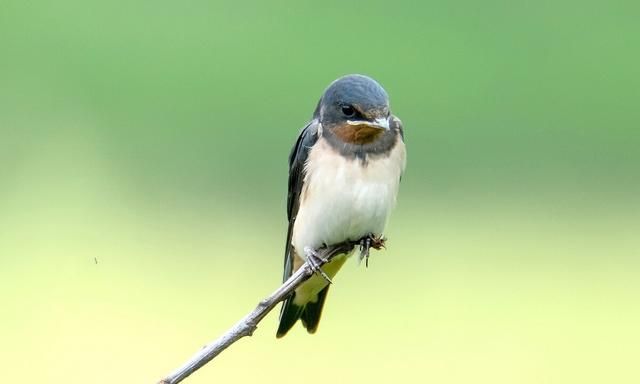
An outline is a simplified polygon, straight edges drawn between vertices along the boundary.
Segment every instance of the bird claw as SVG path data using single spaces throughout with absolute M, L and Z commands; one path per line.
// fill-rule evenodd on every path
M 312 248 L 308 246 L 304 248 L 304 252 L 308 263 L 313 273 L 317 274 L 324 278 L 329 284 L 332 284 L 332 280 L 329 277 L 321 268 L 321 263 L 327 263 L 329 260 L 325 258 L 322 258 L 318 252 Z
M 371 233 L 363 237 L 360 241 L 360 260 L 365 259 L 365 266 L 368 267 L 368 262 L 371 248 L 378 250 L 385 248 L 385 244 L 386 238 L 382 235 L 375 235 Z

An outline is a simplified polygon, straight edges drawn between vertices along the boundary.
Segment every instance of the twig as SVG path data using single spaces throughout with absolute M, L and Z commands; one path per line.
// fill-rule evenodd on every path
M 256 308 L 220 337 L 204 347 L 182 366 L 163 379 L 157 384 L 174 384 L 178 383 L 206 364 L 231 345 L 243 337 L 252 335 L 260 321 L 280 302 L 286 299 L 295 289 L 312 276 L 314 272 L 307 261 L 297 271 L 274 292 L 270 296 L 259 302 Z M 333 257 L 349 252 L 369 236 L 356 241 L 348 241 L 335 245 L 322 248 L 318 250 L 318 267 L 331 261 Z M 381 244 L 384 244 L 384 239 L 380 238 Z

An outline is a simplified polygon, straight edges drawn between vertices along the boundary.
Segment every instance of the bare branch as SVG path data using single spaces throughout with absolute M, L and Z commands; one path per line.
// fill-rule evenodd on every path
M 284 300 L 299 286 L 313 275 L 312 266 L 307 261 L 297 271 L 274 292 L 270 296 L 259 302 L 256 308 L 216 340 L 207 345 L 182 366 L 163 379 L 157 384 L 174 384 L 178 383 L 206 364 L 231 345 L 243 337 L 252 335 L 260 321 L 280 302 Z M 331 261 L 335 256 L 352 251 L 354 247 L 367 239 L 376 239 L 378 243 L 368 243 L 365 248 L 360 251 L 368 253 L 369 246 L 378 249 L 384 246 L 384 239 L 380 237 L 365 236 L 364 238 L 356 241 L 347 241 L 336 245 L 324 247 L 318 250 L 318 267 Z

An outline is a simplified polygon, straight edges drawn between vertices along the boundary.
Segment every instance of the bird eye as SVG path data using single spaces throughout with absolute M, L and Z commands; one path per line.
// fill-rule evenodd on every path
M 352 106 L 348 105 L 343 105 L 341 108 L 343 114 L 348 117 L 355 115 L 355 110 Z

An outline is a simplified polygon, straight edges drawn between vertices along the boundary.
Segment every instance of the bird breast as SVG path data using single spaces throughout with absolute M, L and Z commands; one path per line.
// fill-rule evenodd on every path
M 321 137 L 310 151 L 305 167 L 305 177 L 300 199 L 299 210 L 295 221 L 292 242 L 298 254 L 302 256 L 304 247 L 318 248 L 324 244 L 334 244 L 347 240 L 356 240 L 369 233 L 382 234 L 390 213 L 395 204 L 400 178 L 405 166 L 405 146 L 400 138 L 388 153 L 372 156 L 365 162 L 355 156 L 351 158 L 338 153 Z

